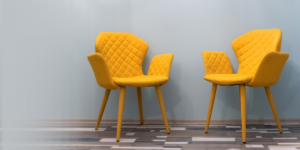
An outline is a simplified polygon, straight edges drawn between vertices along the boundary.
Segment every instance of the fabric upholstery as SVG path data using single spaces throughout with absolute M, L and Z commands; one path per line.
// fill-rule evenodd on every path
M 278 80 L 282 69 L 288 57 L 288 54 L 280 53 L 282 35 L 281 30 L 277 29 L 266 29 L 264 30 L 254 30 L 247 33 L 239 37 L 232 42 L 232 46 L 235 53 L 237 57 L 239 64 L 239 69 L 237 74 L 232 74 L 232 71 L 229 59 L 225 53 L 221 52 L 203 51 L 202 55 L 204 61 L 205 75 L 204 79 L 215 84 L 223 85 L 246 84 L 250 86 L 269 86 L 275 84 Z
M 151 62 L 147 76 L 143 75 L 142 64 L 145 56 L 148 50 L 148 44 L 144 41 L 138 37 L 130 33 L 116 32 L 103 32 L 98 35 L 96 40 L 95 49 L 96 54 L 90 54 L 88 58 L 92 67 L 97 81 L 99 85 L 107 89 L 116 89 L 120 86 L 132 86 L 139 87 L 161 85 L 167 83 L 170 72 L 172 60 L 174 55 L 171 53 L 158 55 L 153 58 Z
M 228 57 L 226 54 L 227 53 L 221 52 L 203 51 L 202 54 L 204 63 L 205 73 L 206 75 L 213 74 L 233 74 L 232 69 L 229 58 Z
M 212 83 L 213 87 L 211 92 L 211 96 L 209 106 L 205 130 L 206 134 L 207 133 L 211 117 L 212 110 L 216 92 L 217 85 L 233 85 L 238 84 L 240 96 L 242 132 L 242 141 L 245 145 L 246 141 L 246 85 L 250 86 L 259 87 L 261 86 L 265 88 L 268 98 L 270 104 L 278 127 L 279 132 L 282 133 L 281 125 L 280 124 L 274 102 L 271 93 L 269 86 L 274 85 L 278 80 L 283 67 L 289 55 L 286 53 L 280 53 L 281 39 L 281 31 L 278 29 L 269 29 L 265 30 L 254 30 L 247 33 L 239 37 L 232 42 L 232 46 L 238 60 L 239 64 L 239 69 L 237 74 L 220 74 L 216 71 L 223 73 L 223 69 L 218 69 L 220 65 L 225 66 L 223 65 L 229 62 L 228 58 L 223 62 L 218 59 L 211 59 L 206 55 L 209 55 L 209 52 L 203 52 L 203 56 L 205 68 L 205 74 L 204 79 Z M 220 53 L 218 52 L 214 52 L 215 54 Z
M 148 76 L 142 75 L 144 76 L 140 76 L 125 78 L 113 78 L 114 82 L 118 85 L 126 86 L 141 87 L 153 86 L 157 85 L 161 85 L 167 83 L 168 79 L 168 77 L 164 76 Z
M 150 66 L 148 72 L 148 76 L 162 76 L 169 77 L 169 75 L 173 58 L 175 56 L 171 53 L 166 54 L 156 55 L 152 60 L 150 64 Z
M 232 46 L 235 53 L 239 62 L 239 67 L 238 74 L 249 75 L 250 75 L 254 76 L 259 65 L 265 56 L 270 52 L 280 52 L 281 40 L 282 35 L 281 30 L 277 29 L 267 29 L 265 30 L 254 30 L 247 33 L 239 37 L 232 42 Z
M 260 65 L 252 81 L 246 84 L 254 87 L 264 87 L 271 86 L 275 84 L 276 84 L 279 79 L 281 72 L 290 54 L 286 53 L 275 52 L 271 52 L 265 56 Z
M 96 40 L 95 47 L 96 53 L 101 53 L 107 63 L 109 69 L 112 77 L 123 77 L 121 78 L 139 76 L 143 75 L 142 64 L 145 56 L 148 50 L 148 44 L 144 41 L 138 37 L 130 33 L 116 32 L 101 32 L 98 36 Z
M 220 85 L 231 85 L 247 83 L 251 81 L 252 77 L 252 76 L 247 75 L 235 74 L 208 74 L 210 75 L 206 75 L 205 74 L 204 79 L 212 83 Z
M 87 56 L 94 73 L 96 80 L 99 86 L 104 87 L 104 88 L 112 90 L 117 89 L 120 87 L 116 85 L 112 79 L 109 69 L 104 59 L 100 53 L 95 53 Z
M 151 61 L 147 76 L 139 76 L 127 78 L 113 78 L 114 82 L 119 85 L 128 86 L 143 87 L 147 86 L 162 85 L 166 83 L 167 83 L 170 71 L 173 58 L 174 55 L 171 53 L 166 54 L 156 55 Z

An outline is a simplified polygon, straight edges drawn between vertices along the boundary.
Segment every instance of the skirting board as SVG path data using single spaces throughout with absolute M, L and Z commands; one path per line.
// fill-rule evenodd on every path
M 64 119 L 60 120 L 27 120 L 19 121 L 21 120 L 15 121 L 7 121 L 5 122 L 12 123 L 17 123 L 15 122 L 22 123 L 27 123 L 56 124 L 96 124 L 97 120 L 93 119 Z M 204 125 L 206 124 L 206 120 L 168 120 L 169 125 L 170 124 L 175 124 L 173 125 L 179 124 L 184 125 L 182 124 L 191 125 Z M 211 119 L 210 124 L 215 125 L 241 124 L 241 120 L 212 120 Z M 276 124 L 275 120 L 269 119 L 267 120 L 247 120 L 247 124 Z M 281 124 L 290 123 L 300 123 L 300 119 L 282 119 L 280 120 Z M 163 120 L 144 120 L 144 124 L 163 124 Z M 140 124 L 140 120 L 122 120 L 122 124 Z M 102 119 L 101 124 L 117 124 L 117 120 L 103 120 Z M 1 120 L 0 123 L 2 122 Z

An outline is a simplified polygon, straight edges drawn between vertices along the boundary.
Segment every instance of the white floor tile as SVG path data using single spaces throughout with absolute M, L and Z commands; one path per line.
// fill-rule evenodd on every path
M 281 133 L 279 132 L 270 132 L 266 131 L 262 131 L 258 133 Z M 286 131 L 281 132 L 284 133 L 290 133 L 292 132 Z
M 300 145 L 300 143 L 278 143 L 278 145 Z
M 297 150 L 297 148 L 289 147 L 285 147 L 287 148 L 269 148 L 269 150 Z
M 132 136 L 136 133 L 126 133 L 126 136 Z
M 165 139 L 153 139 L 154 142 L 165 142 L 167 140 Z
M 226 128 L 241 128 L 241 126 L 226 126 Z
M 298 123 L 281 123 L 281 125 L 296 125 L 300 123 Z M 269 123 L 267 124 L 263 124 L 266 125 L 276 125 L 277 127 L 277 124 L 275 123 Z
M 260 130 L 246 130 L 246 132 L 252 132 L 265 133 L 280 133 L 277 131 L 268 131 L 264 130 L 266 131 Z M 289 131 L 284 131 L 281 133 L 292 133 Z M 243 132 L 241 130 L 237 130 L 234 132 Z
M 167 138 L 167 136 L 155 136 L 158 138 Z
M 250 144 L 246 144 L 246 148 L 264 148 L 264 146 L 262 145 L 258 145 Z
M 275 139 L 299 139 L 296 137 L 274 137 L 276 138 L 272 138 Z
M 186 130 L 186 128 L 184 127 L 171 127 L 170 130 Z
M 104 138 L 100 139 L 99 143 L 100 142 L 116 142 L 116 138 Z M 123 139 L 121 138 L 119 142 L 124 143 L 134 143 L 136 139 Z
M 192 141 L 235 141 L 235 138 L 229 138 L 215 137 L 192 137 Z
M 297 150 L 297 148 L 269 148 L 269 150 Z

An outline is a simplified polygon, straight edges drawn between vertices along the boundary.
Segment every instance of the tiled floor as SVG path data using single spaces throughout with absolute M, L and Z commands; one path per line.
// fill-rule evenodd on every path
M 267 125 L 263 124 L 257 125 L 247 125 L 247 144 L 242 144 L 240 125 L 211 125 L 208 134 L 204 134 L 204 125 L 170 125 L 171 133 L 166 135 L 164 125 L 122 125 L 121 139 L 120 142 L 116 142 L 116 126 L 112 124 L 102 124 L 97 132 L 93 129 L 94 124 L 74 125 L 55 125 L 50 126 L 30 127 L 3 129 L 1 127 L 0 131 L 6 130 L 13 133 L 13 138 L 11 138 L 6 146 L 17 149 L 60 150 L 98 150 L 119 149 L 123 150 L 128 149 L 141 149 L 186 150 L 238 150 L 243 149 L 256 150 L 295 150 L 300 149 L 300 125 L 296 123 L 291 124 L 282 124 L 283 134 L 279 134 L 276 125 Z

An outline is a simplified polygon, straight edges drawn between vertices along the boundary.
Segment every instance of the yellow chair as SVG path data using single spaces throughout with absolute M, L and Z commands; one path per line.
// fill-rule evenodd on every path
M 241 112 L 242 134 L 242 139 L 243 143 L 246 143 L 246 86 L 257 87 L 264 87 L 278 127 L 280 133 L 282 133 L 281 126 L 271 92 L 270 87 L 271 86 L 277 83 L 284 65 L 290 54 L 280 52 L 282 34 L 280 29 L 267 29 L 265 30 L 253 30 L 239 37 L 233 41 L 232 46 L 239 63 L 239 69 L 237 74 L 233 74 L 229 58 L 224 52 L 203 51 L 202 53 L 204 62 L 205 74 L 204 79 L 212 83 L 212 87 L 205 130 L 207 134 L 209 125 L 214 102 L 217 86 L 218 85 L 239 85 Z
M 95 45 L 95 53 L 87 56 L 94 73 L 97 83 L 106 90 L 100 110 L 98 119 L 95 130 L 98 130 L 99 125 L 111 90 L 115 90 L 120 88 L 119 106 L 116 141 L 119 142 L 120 138 L 122 119 L 126 86 L 130 86 L 137 87 L 137 93 L 140 117 L 140 122 L 142 125 L 144 121 L 143 119 L 142 98 L 141 87 L 155 86 L 166 130 L 168 134 L 170 133 L 161 90 L 160 86 L 165 85 L 168 81 L 173 55 L 172 53 L 157 55 L 152 60 L 148 71 L 148 75 L 143 75 L 142 64 L 145 56 L 148 50 L 148 44 L 138 37 L 130 33 L 116 32 L 102 32 L 97 37 Z

